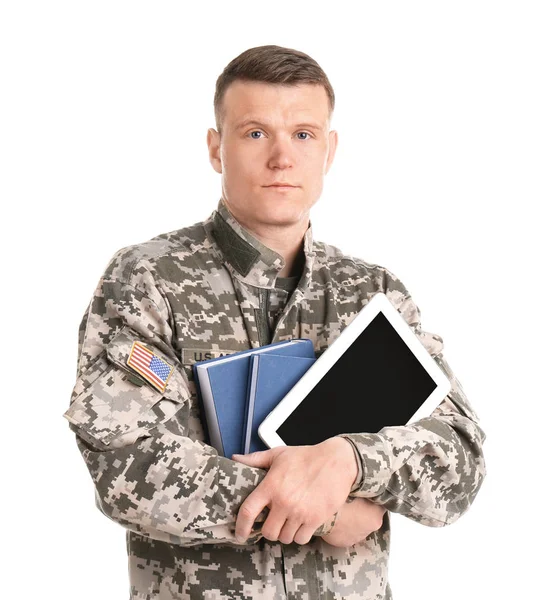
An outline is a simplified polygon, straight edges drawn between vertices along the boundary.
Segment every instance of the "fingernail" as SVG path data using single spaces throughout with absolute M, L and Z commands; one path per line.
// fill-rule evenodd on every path
M 246 540 L 246 538 L 238 535 L 237 534 L 236 538 L 239 543 L 244 543 Z

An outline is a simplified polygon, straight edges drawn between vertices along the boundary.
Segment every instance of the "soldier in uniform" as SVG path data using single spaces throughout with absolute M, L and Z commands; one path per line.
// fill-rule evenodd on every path
M 208 130 L 207 141 L 211 165 L 221 175 L 222 192 L 215 211 L 205 220 L 116 251 L 105 269 L 80 324 L 77 376 L 66 417 L 94 483 L 98 509 L 126 529 L 131 599 L 275 599 L 312 600 L 392 598 L 387 569 L 392 511 L 434 528 L 452 523 L 468 510 L 486 475 L 483 454 L 484 433 L 462 388 L 443 355 L 443 338 L 422 330 L 419 310 L 403 283 L 387 268 L 343 253 L 337 248 L 314 239 L 308 213 L 322 193 L 324 177 L 333 162 L 338 133 L 330 129 L 335 94 L 325 73 L 311 57 L 299 51 L 271 45 L 248 49 L 231 61 L 218 78 L 214 97 L 216 128 Z M 387 427 L 377 433 L 345 432 L 315 445 L 280 447 L 231 459 L 220 456 L 206 439 L 192 372 L 193 362 L 293 338 L 310 338 L 319 357 L 377 291 L 386 294 L 451 381 L 451 391 L 430 416 L 407 426 Z M 132 359 L 138 351 L 147 359 L 143 369 Z

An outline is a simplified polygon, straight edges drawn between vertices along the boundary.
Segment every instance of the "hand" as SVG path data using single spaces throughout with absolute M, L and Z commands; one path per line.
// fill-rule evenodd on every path
M 245 455 L 233 455 L 232 459 L 253 467 L 269 469 L 267 475 L 241 505 L 236 522 L 236 536 L 239 543 L 249 536 L 256 517 L 268 505 L 269 513 L 262 527 L 263 536 L 272 541 L 278 540 L 286 544 L 293 542 L 300 544 L 308 543 L 316 529 L 331 518 L 336 511 L 345 503 L 353 483 L 357 475 L 357 465 L 353 450 L 348 441 L 340 437 L 334 437 L 315 445 L 293 446 L 283 446 Z
M 377 505 L 367 499 L 358 497 L 349 502 L 347 502 L 340 508 L 335 525 L 330 533 L 322 537 L 322 539 L 333 546 L 342 547 L 348 547 L 360 542 L 373 532 L 378 530 L 382 526 L 384 514 L 386 510 L 384 507 Z

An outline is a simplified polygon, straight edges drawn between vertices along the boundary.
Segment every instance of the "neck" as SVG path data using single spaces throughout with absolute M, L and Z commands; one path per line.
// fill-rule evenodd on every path
M 304 253 L 303 248 L 304 240 L 304 236 L 309 226 L 309 214 L 300 222 L 288 225 L 253 224 L 244 221 L 231 212 L 228 205 L 226 204 L 227 208 L 237 221 L 244 227 L 257 239 L 263 244 L 283 257 L 285 264 L 279 274 L 279 277 L 287 277 L 301 274 L 304 266 Z

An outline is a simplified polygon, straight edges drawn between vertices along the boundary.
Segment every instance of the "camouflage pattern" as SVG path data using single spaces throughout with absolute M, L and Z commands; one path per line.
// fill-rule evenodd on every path
M 293 600 L 384 599 L 392 598 L 387 575 L 391 511 L 433 527 L 452 523 L 468 510 L 486 474 L 482 450 L 485 435 L 460 385 L 442 355 L 443 338 L 420 329 L 420 313 L 403 284 L 387 268 L 345 255 L 333 246 L 313 241 L 311 225 L 304 238 L 305 263 L 303 273 L 271 333 L 267 318 L 276 279 L 284 264 L 282 257 L 256 240 L 232 217 L 221 200 L 208 220 L 117 251 L 100 279 L 80 325 L 77 376 L 69 408 L 65 413 L 95 486 L 97 508 L 127 530 L 131 599 L 263 599 L 288 598 Z M 377 434 L 341 433 L 351 444 L 362 468 L 347 501 L 363 496 L 387 508 L 382 527 L 359 543 L 344 549 L 331 546 L 320 537 L 331 530 L 334 520 L 318 529 L 308 544 L 283 544 L 262 538 L 261 530 L 268 508 L 258 517 L 249 539 L 238 545 L 233 533 L 239 506 L 267 474 L 265 470 L 250 467 L 220 456 L 206 441 L 191 365 L 198 360 L 292 338 L 310 337 L 318 355 L 328 348 L 358 311 L 379 291 L 385 292 L 451 380 L 451 392 L 431 416 L 408 426 L 386 428 Z M 135 339 L 175 367 L 163 393 L 128 368 L 127 359 Z

